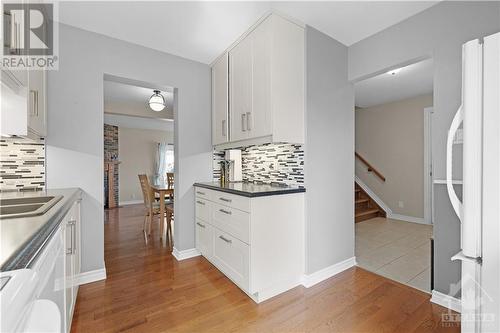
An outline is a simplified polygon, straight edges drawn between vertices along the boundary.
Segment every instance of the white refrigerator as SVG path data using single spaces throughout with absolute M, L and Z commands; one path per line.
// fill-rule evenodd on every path
M 500 67 L 500 32 L 484 38 L 470 41 L 463 45 L 462 90 L 462 103 L 451 124 L 447 141 L 447 188 L 451 203 L 461 222 L 461 251 L 452 257 L 452 260 L 460 260 L 462 264 L 461 289 L 461 322 L 462 332 L 500 332 L 500 226 Z M 462 124 L 463 130 L 463 188 L 462 201 L 456 194 L 452 182 L 453 160 L 452 151 L 455 134 Z

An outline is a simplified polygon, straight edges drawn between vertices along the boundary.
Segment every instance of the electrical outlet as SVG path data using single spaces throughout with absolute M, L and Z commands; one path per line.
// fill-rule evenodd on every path
M 402 201 L 398 201 L 398 204 L 399 208 L 404 208 L 404 202 Z
M 131 194 L 131 198 L 134 199 L 135 199 L 136 195 L 135 197 L 135 194 Z

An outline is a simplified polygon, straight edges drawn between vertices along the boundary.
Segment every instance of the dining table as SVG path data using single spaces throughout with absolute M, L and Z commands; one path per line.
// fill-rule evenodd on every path
M 174 194 L 174 188 L 163 181 L 154 181 L 150 183 L 152 191 L 159 194 L 160 216 L 161 220 L 160 227 L 160 238 L 166 239 L 167 238 L 162 236 L 164 236 L 165 214 L 166 210 L 165 209 L 165 196 L 169 196 L 169 197 L 173 198 Z M 172 236 L 171 234 L 171 238 L 173 238 Z

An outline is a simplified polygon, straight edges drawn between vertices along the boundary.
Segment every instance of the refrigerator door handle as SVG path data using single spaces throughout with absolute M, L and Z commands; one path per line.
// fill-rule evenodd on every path
M 482 257 L 473 257 L 463 254 L 463 251 L 461 251 L 450 258 L 453 261 L 457 260 L 461 261 L 472 262 L 478 264 L 482 264 Z
M 463 120 L 463 106 L 461 105 L 458 110 L 453 119 L 448 133 L 447 142 L 446 165 L 446 182 L 448 194 L 454 210 L 461 222 L 463 217 L 463 205 L 460 201 L 457 195 L 453 186 L 453 175 L 452 173 L 453 169 L 452 165 L 453 151 L 453 144 L 454 138 L 459 126 Z

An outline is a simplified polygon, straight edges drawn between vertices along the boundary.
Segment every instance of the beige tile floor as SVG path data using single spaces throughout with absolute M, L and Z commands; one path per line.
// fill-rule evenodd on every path
M 355 249 L 358 266 L 376 273 L 426 292 L 430 292 L 430 239 L 432 235 L 432 226 L 383 218 L 376 218 L 364 221 L 355 224 Z

